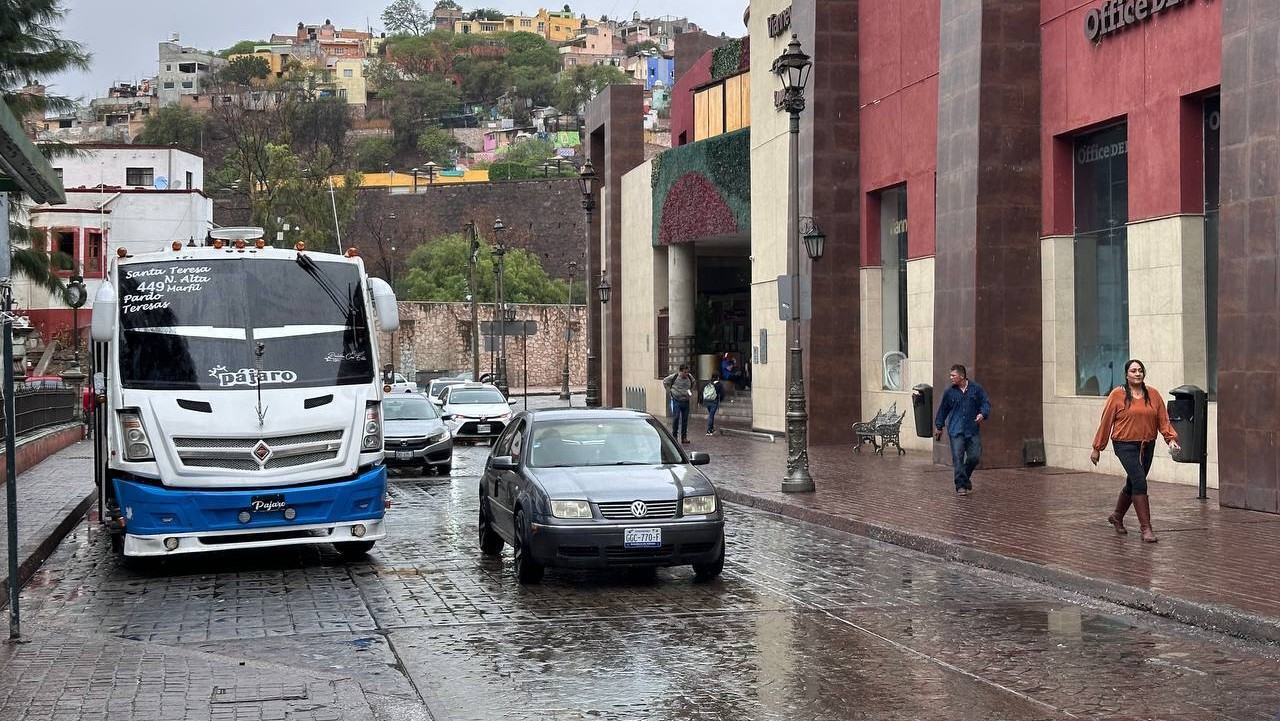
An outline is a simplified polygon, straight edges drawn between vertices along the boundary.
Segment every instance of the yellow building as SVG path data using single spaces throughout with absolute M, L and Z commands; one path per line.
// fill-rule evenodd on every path
M 422 192 L 434 185 L 489 182 L 489 171 L 476 169 L 457 170 L 449 169 L 435 169 L 431 172 L 421 168 L 415 175 L 412 170 L 386 173 L 362 173 L 361 188 L 385 188 L 390 194 L 411 194 Z M 333 175 L 332 181 L 336 187 L 345 184 L 342 175 Z
M 327 69 L 328 83 L 339 98 L 343 99 L 350 105 L 365 105 L 367 98 L 367 83 L 364 74 L 364 60 L 359 58 L 337 58 L 329 60 L 329 65 Z

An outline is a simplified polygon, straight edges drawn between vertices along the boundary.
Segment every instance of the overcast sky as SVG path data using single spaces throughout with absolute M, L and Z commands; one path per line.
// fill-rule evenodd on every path
M 292 33 L 299 21 L 316 25 L 329 18 L 338 28 L 365 29 L 370 25 L 381 32 L 380 14 L 391 0 L 217 0 L 213 2 L 190 2 L 186 0 L 62 0 L 62 7 L 68 11 L 61 31 L 64 37 L 84 43 L 93 55 L 91 71 L 63 74 L 45 81 L 56 94 L 87 99 L 102 96 L 113 82 L 132 82 L 157 74 L 157 44 L 178 32 L 182 44 L 213 50 L 225 49 L 241 39 L 264 39 L 274 33 Z M 698 10 L 688 18 L 715 36 L 723 32 L 733 38 L 746 34 L 741 18 L 748 0 L 716 0 L 692 4 L 684 0 L 579 0 L 570 3 L 574 13 L 625 19 L 638 10 L 643 17 L 686 16 L 694 5 Z M 491 6 L 510 13 L 534 14 L 539 7 L 562 8 L 565 0 L 530 1 L 516 0 L 486 0 L 481 3 L 459 0 L 465 10 Z M 423 7 L 434 7 L 433 0 L 423 0 Z

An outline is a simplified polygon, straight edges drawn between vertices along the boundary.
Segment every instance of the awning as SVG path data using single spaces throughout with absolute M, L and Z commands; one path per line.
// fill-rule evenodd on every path
M 37 203 L 62 204 L 66 201 L 62 184 L 48 161 L 38 149 L 26 136 L 19 121 L 5 104 L 0 103 L 0 192 L 23 191 Z

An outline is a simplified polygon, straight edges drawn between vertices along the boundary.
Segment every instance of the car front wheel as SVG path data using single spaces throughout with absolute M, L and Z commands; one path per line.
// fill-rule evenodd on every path
M 705 581 L 713 579 L 719 576 L 723 570 L 725 558 L 725 544 L 723 532 L 720 541 L 720 552 L 715 560 L 705 563 L 696 563 L 692 564 L 696 580 Z
M 541 582 L 544 574 L 544 566 L 532 558 L 526 542 L 526 532 L 527 526 L 523 509 L 515 515 L 515 538 L 516 542 L 513 549 L 515 558 L 515 569 L 518 581 L 522 584 L 536 584 Z

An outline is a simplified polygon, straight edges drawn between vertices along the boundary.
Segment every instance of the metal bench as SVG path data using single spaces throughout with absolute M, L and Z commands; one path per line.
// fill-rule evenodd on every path
M 852 424 L 857 439 L 857 443 L 854 450 L 859 453 L 864 443 L 870 442 L 878 453 L 880 449 L 878 438 L 880 428 L 888 421 L 889 417 L 896 414 L 896 402 L 887 410 L 878 410 L 871 420 Z
M 876 449 L 877 453 L 883 454 L 885 448 L 891 445 L 897 448 L 899 455 L 904 455 L 905 451 L 901 446 L 899 441 L 901 424 L 906 414 L 905 412 L 895 414 L 891 413 L 886 415 L 882 422 L 877 426 L 875 435 L 880 439 Z

